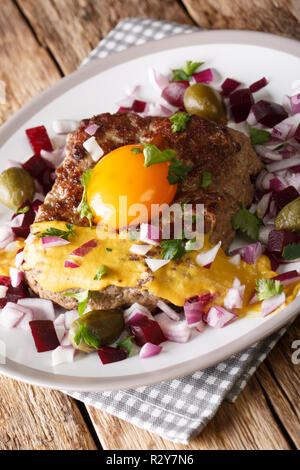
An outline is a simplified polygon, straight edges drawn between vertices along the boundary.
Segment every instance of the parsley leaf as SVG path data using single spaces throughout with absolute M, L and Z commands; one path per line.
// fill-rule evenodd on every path
M 203 62 L 198 62 L 186 61 L 184 65 L 181 68 L 172 70 L 173 74 L 173 78 L 172 80 L 173 82 L 178 81 L 184 81 L 189 80 L 199 67 L 205 63 Z
M 92 176 L 93 170 L 91 169 L 82 175 L 81 182 L 84 188 L 84 190 L 81 202 L 77 209 L 77 212 L 79 212 L 81 218 L 88 218 L 90 225 L 91 228 L 92 226 L 92 216 L 93 218 L 92 212 L 87 202 L 87 189 Z
M 259 300 L 263 300 L 268 299 L 274 296 L 282 293 L 284 288 L 282 284 L 281 284 L 279 280 L 265 279 L 257 279 L 256 282 L 256 289 L 257 291 L 256 296 Z
M 145 167 L 149 167 L 154 164 L 171 161 L 173 160 L 176 154 L 175 150 L 171 149 L 166 149 L 168 150 L 161 151 L 153 144 L 149 144 L 143 143 L 145 160 Z
M 234 230 L 240 230 L 245 233 L 254 240 L 257 240 L 259 235 L 259 228 L 263 223 L 261 219 L 257 215 L 252 213 L 243 206 L 232 218 L 232 226 Z
M 106 248 L 107 253 L 108 252 L 112 252 L 113 250 L 110 248 Z
M 78 293 L 65 293 L 62 295 L 74 298 L 78 301 L 78 310 L 79 316 L 82 316 L 86 308 L 88 302 L 89 292 L 89 290 Z
M 169 167 L 169 174 L 167 179 L 171 185 L 176 184 L 185 180 L 187 175 L 191 170 L 191 168 L 185 165 L 180 161 L 173 161 Z
M 75 236 L 76 236 L 75 232 L 74 231 L 74 226 L 70 224 L 66 224 L 66 229 L 67 227 L 68 231 L 65 231 L 58 229 L 52 227 L 47 229 L 46 232 L 44 232 L 38 235 L 38 238 L 51 237 L 58 237 L 68 241 L 70 235 Z
M 252 146 L 256 146 L 257 145 L 262 144 L 269 141 L 271 133 L 265 130 L 253 128 L 249 126 L 248 126 L 250 133 L 250 138 Z
M 109 269 L 104 265 L 102 265 L 98 270 L 96 276 L 95 275 L 94 280 L 100 281 L 104 275 L 110 274 L 109 273 Z
M 78 327 L 79 327 L 77 332 L 74 337 L 74 342 L 78 345 L 80 344 L 81 340 L 84 340 L 87 345 L 93 347 L 98 350 L 99 350 L 101 346 L 98 335 L 95 334 L 88 330 L 87 326 L 84 323 L 77 321 Z
M 163 259 L 167 260 L 178 259 L 182 257 L 186 252 L 185 247 L 185 243 L 183 239 L 175 239 L 173 240 L 166 240 L 161 242 L 162 251 L 162 255 Z
M 136 148 L 132 148 L 131 151 L 131 152 L 135 154 L 139 154 L 143 153 L 143 150 L 137 147 Z
M 204 171 L 202 174 L 202 181 L 201 188 L 205 189 L 206 188 L 210 186 L 212 182 L 212 174 Z
M 30 208 L 29 206 L 24 206 L 26 207 L 17 210 L 16 213 L 17 214 L 25 214 L 29 212 Z
M 177 112 L 168 119 L 173 123 L 172 128 L 172 132 L 175 133 L 179 131 L 183 131 L 186 130 L 187 124 L 191 117 L 190 115 L 184 112 Z
M 117 343 L 117 348 L 120 349 L 125 349 L 127 353 L 127 354 L 129 358 L 132 351 L 133 344 L 132 340 L 134 339 L 134 336 L 129 337 L 125 338 Z
M 289 260 L 294 260 L 298 258 L 300 258 L 300 243 L 292 243 L 294 244 L 289 244 L 284 247 L 283 253 L 282 255 L 284 259 Z

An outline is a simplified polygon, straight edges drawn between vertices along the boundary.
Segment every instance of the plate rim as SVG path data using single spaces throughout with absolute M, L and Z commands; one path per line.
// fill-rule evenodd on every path
M 287 53 L 296 57 L 300 57 L 299 44 L 296 40 L 263 32 L 240 30 L 210 30 L 176 35 L 158 40 L 150 41 L 144 44 L 131 47 L 123 51 L 110 54 L 106 57 L 99 59 L 95 59 L 89 64 L 83 66 L 69 75 L 61 79 L 36 97 L 31 100 L 4 123 L 0 128 L 0 149 L 9 138 L 35 114 L 52 101 L 75 86 L 104 71 L 143 56 L 174 49 L 203 44 L 227 44 L 231 43 L 262 47 Z M 197 364 L 199 357 L 194 358 L 173 366 L 163 368 L 158 371 L 120 377 L 77 377 L 51 373 L 28 367 L 10 360 L 4 365 L 0 365 L 0 374 L 30 384 L 55 389 L 81 392 L 94 391 L 120 390 L 154 384 L 186 375 L 212 366 L 246 349 L 256 342 L 266 338 L 292 320 L 298 315 L 300 308 L 300 296 L 275 315 L 269 317 L 249 333 L 245 333 L 225 346 L 216 349 L 201 356 L 201 365 Z

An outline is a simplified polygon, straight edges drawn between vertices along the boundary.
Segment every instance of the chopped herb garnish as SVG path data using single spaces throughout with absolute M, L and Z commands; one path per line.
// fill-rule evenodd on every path
M 17 210 L 16 213 L 17 214 L 25 214 L 29 212 L 30 208 L 29 206 L 24 206 L 26 207 Z
M 187 175 L 191 170 L 191 168 L 185 165 L 180 161 L 175 161 L 170 164 L 169 169 L 168 180 L 171 185 L 176 184 L 185 180 L 187 176 Z
M 110 274 L 109 273 L 109 269 L 104 265 L 102 265 L 98 270 L 96 276 L 95 275 L 94 280 L 100 281 L 104 275 Z
M 294 260 L 298 258 L 300 258 L 300 243 L 292 243 L 294 244 L 289 244 L 284 247 L 283 253 L 282 255 L 284 259 L 289 260 Z
M 125 338 L 117 343 L 117 347 L 118 349 L 122 349 L 126 350 L 128 357 L 130 357 L 132 351 L 133 343 L 134 336 L 129 337 Z
M 107 253 L 108 252 L 112 252 L 113 250 L 110 248 L 106 248 Z
M 252 146 L 254 146 L 262 144 L 269 141 L 271 133 L 265 130 L 253 128 L 249 126 L 248 126 L 250 133 L 250 138 Z
M 289 145 L 289 143 L 287 142 L 283 142 L 285 143 L 282 143 L 277 146 L 272 150 L 274 151 L 278 151 L 283 149 Z
M 169 149 L 162 151 L 161 151 L 153 144 L 149 144 L 143 143 L 144 149 L 145 163 L 145 167 L 149 167 L 154 164 L 171 161 L 173 160 L 176 154 L 175 150 Z
M 93 218 L 92 212 L 87 202 L 87 189 L 92 176 L 93 170 L 91 169 L 82 175 L 81 182 L 84 188 L 84 190 L 81 202 L 77 209 L 77 212 L 79 212 L 81 218 L 88 218 L 90 226 L 91 228 L 92 226 L 92 216 Z
M 202 181 L 201 188 L 205 189 L 206 188 L 210 186 L 212 182 L 212 174 L 204 171 L 202 174 Z
M 259 235 L 259 227 L 264 224 L 261 219 L 256 215 L 258 214 L 253 214 L 243 206 L 232 218 L 232 226 L 234 230 L 240 230 L 246 234 L 254 240 L 257 240 Z
M 184 65 L 181 68 L 172 70 L 173 74 L 173 78 L 172 80 L 173 82 L 178 81 L 189 81 L 192 76 L 200 66 L 204 64 L 204 62 L 198 62 L 186 61 Z
M 188 114 L 184 112 L 177 112 L 168 119 L 173 123 L 172 126 L 172 132 L 175 133 L 177 132 L 186 130 L 188 121 L 190 120 L 191 116 Z
M 182 257 L 186 252 L 185 247 L 185 241 L 182 239 L 176 239 L 172 240 L 166 240 L 161 242 L 162 254 L 163 259 L 167 260 L 178 259 Z
M 131 152 L 135 154 L 139 154 L 143 153 L 143 150 L 140 148 L 133 148 L 132 147 Z
M 75 232 L 74 231 L 74 226 L 70 224 L 66 224 L 66 229 L 67 227 L 68 231 L 65 231 L 58 229 L 52 227 L 47 229 L 46 232 L 44 232 L 38 235 L 38 238 L 53 237 L 58 237 L 68 241 L 70 235 L 75 236 L 76 236 Z
M 256 297 L 260 300 L 265 300 L 282 293 L 284 288 L 282 284 L 281 284 L 279 280 L 265 279 L 257 279 L 256 282 L 256 292 L 257 290 Z
M 74 298 L 78 301 L 78 310 L 79 316 L 82 316 L 86 308 L 88 302 L 89 292 L 89 290 L 78 293 L 65 293 L 62 295 Z
M 77 321 L 78 327 L 79 327 L 77 332 L 74 337 L 74 341 L 78 346 L 83 338 L 83 340 L 84 340 L 87 345 L 93 347 L 98 350 L 101 346 L 98 335 L 95 334 L 88 330 L 87 326 L 84 323 Z

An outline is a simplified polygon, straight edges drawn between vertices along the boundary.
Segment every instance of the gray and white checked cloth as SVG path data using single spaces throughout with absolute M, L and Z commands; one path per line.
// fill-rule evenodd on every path
M 155 385 L 125 391 L 93 393 L 69 392 L 64 392 L 86 404 L 107 412 L 175 443 L 187 444 L 200 433 L 216 413 L 223 400 L 234 402 L 247 383 L 250 378 L 289 327 L 285 327 L 267 339 L 254 345 L 242 353 L 236 355 L 214 367 L 202 371 L 198 371 L 191 375 Z M 102 58 L 113 52 L 117 52 L 132 46 L 173 35 L 198 31 L 198 28 L 162 21 L 155 21 L 143 18 L 127 18 L 115 27 L 91 54 L 84 64 L 96 59 Z

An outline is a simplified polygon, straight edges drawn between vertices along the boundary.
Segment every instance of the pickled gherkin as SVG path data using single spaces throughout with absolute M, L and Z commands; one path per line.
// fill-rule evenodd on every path
M 295 232 L 300 232 L 300 196 L 298 198 L 289 203 L 281 210 L 277 216 L 275 221 L 275 225 L 277 230 L 285 230 Z

